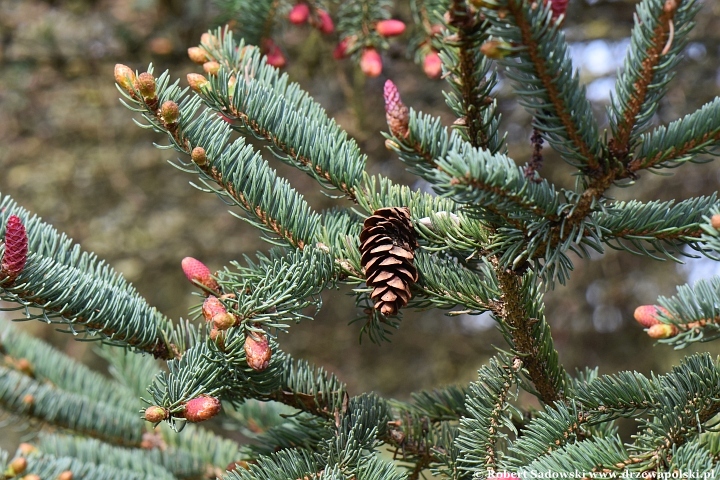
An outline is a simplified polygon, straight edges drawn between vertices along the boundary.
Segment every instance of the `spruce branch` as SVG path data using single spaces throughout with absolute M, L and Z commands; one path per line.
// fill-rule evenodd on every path
M 391 15 L 392 2 L 388 0 L 361 0 L 353 2 L 341 2 L 338 11 L 338 33 L 341 39 L 347 39 L 346 43 L 345 56 L 353 56 L 356 61 L 360 60 L 364 51 L 369 48 L 381 51 L 389 49 L 389 41 L 375 29 L 380 21 L 389 19 Z
M 460 452 L 459 469 L 477 475 L 482 475 L 489 471 L 498 470 L 498 465 L 502 458 L 502 450 L 508 437 L 508 431 L 513 432 L 515 428 L 512 421 L 512 411 L 509 402 L 514 396 L 513 385 L 517 383 L 517 377 L 522 364 L 520 360 L 512 361 L 512 366 L 506 365 L 511 359 L 504 357 L 493 357 L 488 364 L 481 367 L 478 373 L 478 382 L 470 383 L 467 405 L 468 415 L 461 419 L 459 435 L 456 440 L 456 445 Z
M 238 36 L 244 40 L 247 44 L 256 45 L 261 45 L 263 39 L 269 38 L 273 27 L 280 1 L 276 0 L 214 0 L 222 14 L 220 21 L 224 23 L 230 21 L 237 28 Z M 207 46 L 213 46 L 217 41 L 216 39 L 208 38 Z
M 40 383 L 46 384 L 67 392 L 85 396 L 107 404 L 117 405 L 128 411 L 132 411 L 138 408 L 136 399 L 129 397 L 126 391 L 105 377 L 81 364 L 42 341 L 32 337 L 8 325 L 0 326 L 0 352 L 4 357 L 0 364 L 24 374 Z
M 523 275 L 496 267 L 496 274 L 501 293 L 499 309 L 494 315 L 500 324 L 506 340 L 523 364 L 523 371 L 532 383 L 532 387 L 524 386 L 527 390 L 533 393 L 544 403 L 549 405 L 565 399 L 567 375 L 559 361 L 557 351 L 555 350 L 549 326 L 544 317 L 542 295 L 535 275 L 531 271 Z
M 661 126 L 650 132 L 642 134 L 638 139 L 639 147 L 633 158 L 628 164 L 628 172 L 635 172 L 641 169 L 656 169 L 675 168 L 687 162 L 701 163 L 708 160 L 696 158 L 702 154 L 714 154 L 720 142 L 720 96 L 695 112 L 673 122 L 666 126 Z
M 602 242 L 614 248 L 620 249 L 662 260 L 658 253 L 675 260 L 674 254 L 683 254 L 682 247 L 687 244 L 702 252 L 701 239 L 703 234 L 704 216 L 714 208 L 718 209 L 718 198 L 714 195 L 707 197 L 698 197 L 679 202 L 671 201 L 666 202 L 654 201 L 645 203 L 637 201 L 619 202 L 610 205 L 603 210 L 592 214 L 593 220 L 602 231 Z
M 462 138 L 474 147 L 486 149 L 493 153 L 502 153 L 504 141 L 498 134 L 500 115 L 496 113 L 497 102 L 489 95 L 497 83 L 496 72 L 490 73 L 491 62 L 480 51 L 480 47 L 488 38 L 487 31 L 489 24 L 480 18 L 477 12 L 473 12 L 465 0 L 452 0 L 448 10 L 449 15 L 446 25 L 450 34 L 440 42 L 440 54 L 447 72 L 445 77 L 453 90 L 445 94 L 447 104 L 459 119 L 452 125 L 460 134 Z
M 689 33 L 694 25 L 693 19 L 699 8 L 699 4 L 693 0 L 643 0 L 637 7 L 630 48 L 627 54 L 623 70 L 616 84 L 616 93 L 608 110 L 613 138 L 609 145 L 611 154 L 617 159 L 625 163 L 640 139 L 640 135 L 648 126 L 673 75 L 672 70 L 677 66 Z M 637 169 L 638 163 L 631 159 Z
M 483 262 L 477 272 L 473 272 L 454 259 L 438 255 L 430 255 L 421 251 L 416 254 L 415 262 L 422 276 L 417 286 L 424 298 L 416 298 L 411 301 L 410 305 L 422 308 L 432 305 L 438 308 L 451 308 L 461 305 L 464 313 L 479 314 L 486 311 L 498 311 L 500 307 L 498 300 L 501 294 L 499 285 L 491 267 Z
M 204 89 L 202 95 L 208 107 L 214 110 L 229 120 L 234 120 L 233 127 L 242 133 L 266 141 L 277 158 L 307 173 L 319 181 L 323 187 L 338 190 L 355 202 L 355 191 L 365 169 L 366 156 L 361 153 L 355 141 L 330 118 L 320 104 L 316 102 L 294 82 L 290 82 L 287 75 L 268 65 L 257 49 L 235 43 L 229 32 L 223 38 L 221 47 L 208 54 L 224 67 L 209 79 L 211 87 Z
M 57 434 L 41 434 L 36 448 L 45 456 L 52 456 L 56 458 L 71 457 L 85 464 L 102 465 L 119 469 L 132 471 L 143 478 L 150 477 L 165 480 L 171 480 L 175 478 L 196 478 L 205 473 L 205 465 L 189 452 L 170 451 L 122 448 L 102 442 L 96 439 Z
M 139 446 L 144 428 L 143 422 L 135 413 L 129 413 L 121 406 L 100 402 L 80 394 L 63 391 L 50 385 L 40 382 L 6 367 L 0 366 L 0 406 L 17 414 L 72 430 L 87 436 L 106 440 L 114 444 L 130 446 Z
M 497 2 L 497 7 L 482 9 L 491 25 L 488 34 L 503 40 L 512 46 L 511 56 L 497 61 L 507 68 L 507 74 L 514 82 L 514 86 L 522 105 L 526 107 L 535 118 L 534 126 L 543 133 L 553 147 L 565 161 L 581 170 L 584 175 L 597 175 L 607 168 L 598 138 L 598 128 L 592 113 L 592 109 L 570 60 L 564 35 L 557 20 L 553 18 L 550 6 L 518 0 L 504 0 Z
M 314 306 L 317 312 L 322 304 L 320 294 L 334 278 L 333 259 L 324 251 L 314 247 L 308 247 L 302 250 L 292 251 L 288 253 L 276 251 L 269 256 L 258 254 L 257 264 L 246 256 L 246 267 L 237 262 L 231 262 L 236 270 L 225 269 L 217 274 L 225 292 L 234 292 L 234 298 L 228 298 L 225 302 L 236 319 L 236 324 L 263 326 L 271 328 L 286 329 L 289 321 L 297 322 L 304 318 L 313 318 L 302 312 L 309 307 Z
M 687 358 L 669 373 L 659 378 L 657 382 L 660 392 L 658 398 L 660 405 L 653 413 L 653 418 L 641 421 L 641 432 L 636 442 L 637 455 L 644 460 L 643 467 L 647 470 L 665 469 L 677 448 L 696 438 L 702 431 L 704 425 L 720 412 L 720 402 L 717 398 L 720 390 L 720 371 L 717 360 L 713 360 L 709 354 L 697 354 Z
M 209 108 L 196 116 L 201 104 L 200 97 L 194 96 L 181 98 L 187 91 L 181 92 L 176 83 L 168 87 L 169 76 L 165 73 L 156 79 L 157 103 L 172 101 L 178 104 L 179 116 L 175 122 L 169 123 L 161 116 L 161 112 L 152 108 L 146 101 L 139 99 L 137 94 L 119 89 L 124 96 L 126 105 L 131 109 L 142 113 L 148 123 L 144 127 L 167 133 L 174 148 L 186 154 L 197 152 L 193 164 L 178 163 L 177 167 L 189 173 L 198 173 L 207 191 L 215 193 L 232 205 L 237 205 L 248 214 L 247 220 L 261 230 L 277 236 L 294 247 L 301 248 L 308 243 L 313 243 L 319 219 L 299 193 L 292 189 L 286 180 L 278 177 L 258 152 L 240 138 L 229 144 L 231 128 Z M 275 192 L 272 198 L 265 193 L 270 191 Z M 268 238 L 268 241 L 277 243 L 278 239 Z M 207 89 L 207 80 L 202 87 Z
M 654 381 L 637 372 L 619 372 L 618 374 L 601 376 L 590 382 L 580 384 L 575 387 L 575 400 L 582 404 L 584 411 L 592 411 L 608 419 L 614 418 L 618 416 L 630 416 L 638 411 L 643 411 L 657 407 L 658 403 L 657 397 L 660 393 Z
M 58 479 L 65 472 L 71 472 L 71 478 L 80 479 L 113 480 L 142 480 L 147 478 L 147 474 L 133 469 L 121 468 L 107 464 L 101 464 L 87 463 L 72 457 L 57 457 L 53 455 L 38 453 L 34 453 L 28 457 L 28 464 L 25 478 L 33 478 L 32 475 L 37 475 L 37 478 Z M 165 480 L 172 480 L 176 477 L 166 473 L 155 478 Z
M 658 316 L 658 321 L 662 324 L 669 325 L 668 334 L 662 336 L 660 341 L 681 348 L 696 342 L 707 342 L 720 337 L 720 315 L 718 308 L 720 297 L 720 277 L 715 276 L 709 279 L 701 279 L 691 286 L 687 285 L 677 286 L 677 295 L 670 297 L 660 296 L 658 302 L 664 310 Z
M 509 449 L 508 455 L 504 459 L 503 464 L 513 469 L 521 467 L 568 444 L 571 444 L 586 438 L 586 424 L 592 418 L 571 400 L 568 404 L 558 403 L 538 414 L 525 427 L 519 434 L 518 438 Z
M 22 271 L 9 284 L 0 279 L 0 299 L 20 305 L 12 309 L 23 309 L 26 318 L 65 324 L 75 334 L 85 333 L 87 337 L 97 336 L 103 341 L 148 352 L 160 358 L 172 358 L 194 341 L 196 335 L 192 326 L 180 322 L 176 324 L 153 308 L 117 273 L 107 265 L 98 261 L 94 255 L 84 252 L 68 238 L 15 204 L 11 197 L 0 197 L 0 236 L 4 236 L 6 219 L 14 214 L 21 219 L 27 230 L 29 255 Z M 30 307 L 37 307 L 40 312 L 31 311 Z
M 587 472 L 608 475 L 617 474 L 625 470 L 627 461 L 629 456 L 620 438 L 617 435 L 605 438 L 597 438 L 575 443 L 569 443 L 561 448 L 541 457 L 518 469 L 517 474 L 521 476 L 530 476 L 534 472 Z

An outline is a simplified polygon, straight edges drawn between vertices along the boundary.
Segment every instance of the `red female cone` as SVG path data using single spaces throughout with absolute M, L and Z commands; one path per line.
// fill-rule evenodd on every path
M 4 242 L 5 244 L 5 251 L 0 262 L 0 278 L 7 277 L 12 281 L 21 273 L 25 266 L 28 252 L 28 239 L 25 228 L 19 217 L 12 215 L 7 219 Z
M 188 401 L 185 406 L 184 417 L 191 422 L 201 422 L 210 419 L 219 413 L 221 408 L 221 402 L 216 398 L 208 396 L 201 396 Z
M 220 292 L 220 287 L 216 280 L 212 276 L 210 270 L 203 263 L 196 259 L 191 257 L 185 257 L 182 261 L 182 268 L 185 275 L 191 282 L 200 284 L 212 291 L 216 292 Z
M 362 53 L 360 61 L 360 68 L 365 75 L 369 77 L 376 77 L 380 75 L 382 71 L 382 59 L 378 51 L 374 48 L 368 47 Z
M 396 137 L 401 138 L 407 137 L 409 130 L 409 108 L 403 104 L 400 95 L 396 86 L 391 80 L 386 80 L 384 87 L 384 94 L 386 118 L 390 132 Z

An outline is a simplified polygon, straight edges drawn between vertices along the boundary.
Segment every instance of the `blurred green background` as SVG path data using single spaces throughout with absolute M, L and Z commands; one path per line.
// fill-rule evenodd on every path
M 186 48 L 198 44 L 200 33 L 216 25 L 217 12 L 211 2 L 160 0 L 112 1 L 0 1 L 0 189 L 121 271 L 152 304 L 172 318 L 187 317 L 189 308 L 199 302 L 179 267 L 182 257 L 194 256 L 215 270 L 244 255 L 269 247 L 249 225 L 229 215 L 223 202 L 188 185 L 193 178 L 167 165 L 175 152 L 155 148 L 152 142 L 167 143 L 162 136 L 135 126 L 132 113 L 120 104 L 113 80 L 114 63 L 123 63 L 143 72 L 151 61 L 159 73 L 167 69 L 185 85 L 185 74 L 201 70 L 186 59 Z M 437 311 L 407 312 L 391 343 L 380 346 L 359 339 L 359 324 L 347 324 L 359 314 L 347 288 L 325 292 L 323 309 L 314 321 L 295 325 L 278 339 L 286 351 L 326 367 L 348 383 L 351 394 L 373 390 L 388 396 L 406 399 L 411 391 L 451 383 L 466 383 L 475 379 L 477 368 L 504 343 L 489 317 L 448 317 Z M 664 372 L 692 349 L 676 351 L 653 343 L 631 317 L 636 305 L 654 303 L 658 295 L 673 295 L 676 285 L 715 273 L 717 265 L 705 260 L 693 260 L 684 265 L 652 260 L 613 250 L 578 263 L 568 284 L 548 293 L 546 312 L 562 362 L 570 369 L 599 366 L 601 374 L 623 369 Z M 337 37 L 322 37 L 312 29 L 287 26 L 278 29 L 278 38 L 289 59 L 287 72 L 316 98 L 359 143 L 369 157 L 369 172 L 386 174 L 398 182 L 425 189 L 384 146 L 383 82 L 389 77 L 397 83 L 406 105 L 442 117 L 448 126 L 453 121 L 442 97 L 443 82 L 426 79 L 420 67 L 407 60 L 402 36 L 384 57 L 384 72 L 378 79 L 364 79 L 349 61 L 336 62 L 331 56 Z M 602 129 L 607 125 L 605 110 L 616 72 L 627 48 L 635 1 L 572 1 L 565 24 L 572 54 L 594 105 Z M 668 94 L 659 106 L 656 123 L 666 123 L 693 111 L 720 93 L 720 2 L 707 0 Z M 720 171 L 715 163 L 681 166 L 670 178 L 643 173 L 634 187 L 610 191 L 618 199 L 666 200 L 716 192 Z M 517 103 L 508 84 L 502 81 L 497 93 L 503 117 L 500 130 L 508 132 L 509 153 L 521 165 L 530 159 L 530 116 Z M 20 325 L 69 353 L 102 369 L 102 361 L 84 344 L 37 322 Z M 313 180 L 267 157 L 317 209 L 350 203 L 322 196 Z M 542 175 L 564 186 L 572 186 L 571 170 L 546 148 Z M 0 426 L 0 447 L 14 450 L 17 439 L 10 426 Z M 410 22 L 410 11 L 403 1 L 396 16 Z M 715 343 L 692 348 L 720 352 Z M 8 321 L 18 314 L 0 313 Z

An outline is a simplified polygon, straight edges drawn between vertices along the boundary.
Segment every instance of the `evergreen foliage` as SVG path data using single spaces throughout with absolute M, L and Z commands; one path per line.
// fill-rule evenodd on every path
M 434 194 L 417 191 L 366 171 L 367 159 L 355 141 L 296 83 L 269 64 L 262 45 L 290 4 L 236 0 L 218 3 L 227 15 L 243 15 L 238 37 L 226 28 L 207 33 L 198 48 L 211 66 L 208 78 L 192 73 L 184 90 L 166 72 L 155 78 L 152 67 L 141 75 L 119 65 L 115 76 L 125 104 L 144 119 L 139 124 L 166 136 L 168 146 L 184 156 L 172 165 L 198 178 L 197 188 L 218 195 L 236 215 L 258 229 L 273 247 L 215 272 L 217 301 L 235 323 L 218 327 L 201 305 L 191 311 L 196 320 L 171 320 L 149 306 L 117 272 L 3 195 L 0 199 L 0 237 L 5 237 L 9 217 L 17 215 L 27 231 L 28 256 L 20 274 L 0 269 L 0 299 L 26 318 L 61 324 L 80 339 L 100 340 L 113 380 L 93 372 L 41 342 L 4 326 L 0 334 L 0 408 L 63 431 L 42 434 L 34 447 L 20 448 L 15 456 L 28 459 L 24 472 L 9 471 L 13 458 L 0 451 L 0 463 L 7 479 L 32 474 L 54 479 L 69 470 L 74 478 L 418 480 L 423 474 L 456 479 L 532 476 L 536 472 L 581 472 L 585 476 L 671 473 L 680 470 L 716 475 L 720 469 L 720 440 L 715 429 L 720 406 L 720 362 L 706 354 L 691 355 L 667 374 L 567 372 L 560 361 L 544 311 L 543 294 L 570 279 L 573 264 L 608 246 L 660 260 L 697 252 L 716 259 L 720 251 L 720 205 L 716 195 L 669 202 L 615 201 L 606 194 L 615 183 L 635 179 L 638 169 L 657 170 L 708 161 L 720 145 L 720 98 L 668 125 L 652 128 L 651 119 L 678 63 L 700 3 L 690 0 L 641 0 L 629 49 L 609 114 L 612 139 L 603 138 L 570 57 L 557 5 L 522 0 L 412 1 L 417 27 L 412 44 L 417 52 L 438 48 L 449 87 L 446 102 L 458 121 L 449 129 L 437 118 L 397 105 L 385 145 L 432 187 Z M 401 316 L 386 316 L 373 306 L 361 261 L 359 238 L 364 219 L 387 207 L 408 208 L 419 248 L 413 254 L 419 280 L 405 286 L 413 295 L 406 308 L 441 308 L 451 314 L 491 314 L 508 346 L 478 370 L 477 382 L 415 393 L 407 403 L 368 393 L 352 394 L 337 376 L 281 350 L 282 338 L 292 323 L 312 318 L 322 306 L 321 293 L 342 284 L 352 286 L 363 334 L 381 343 L 399 326 Z M 507 154 L 493 95 L 500 73 L 511 79 L 520 102 L 532 113 L 538 142 L 547 141 L 579 176 L 573 190 L 541 177 L 536 165 L 518 166 Z M 720 278 L 716 277 L 661 298 L 647 334 L 677 348 L 719 337 Z M 359 48 L 388 48 L 389 43 L 372 26 L 392 16 L 393 1 L 343 2 L 337 9 L 340 36 L 354 38 Z M 265 152 L 312 177 L 322 188 L 338 194 L 337 207 L 319 213 L 271 167 Z M 226 428 L 243 433 L 253 442 L 242 446 L 191 423 L 217 414 L 216 410 L 187 413 L 191 401 L 211 397 L 222 401 Z M 631 442 L 621 440 L 614 421 L 620 418 L 634 418 L 637 428 Z M 9 252 L 17 242 L 0 243 L 0 258 Z M 329 8 L 314 1 L 308 2 L 314 15 Z M 536 396 L 538 407 L 528 407 L 524 394 Z M 394 248 L 390 237 L 378 249 Z

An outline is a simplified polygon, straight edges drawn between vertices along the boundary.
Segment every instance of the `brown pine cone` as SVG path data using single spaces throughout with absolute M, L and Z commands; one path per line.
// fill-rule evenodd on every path
M 390 207 L 377 210 L 365 221 L 360 237 L 361 263 L 365 272 L 367 285 L 374 288 L 371 294 L 375 309 L 379 310 L 383 315 L 396 315 L 399 309 L 406 305 L 411 297 L 410 286 L 418 280 L 418 273 L 413 264 L 415 250 L 418 246 L 408 207 Z

